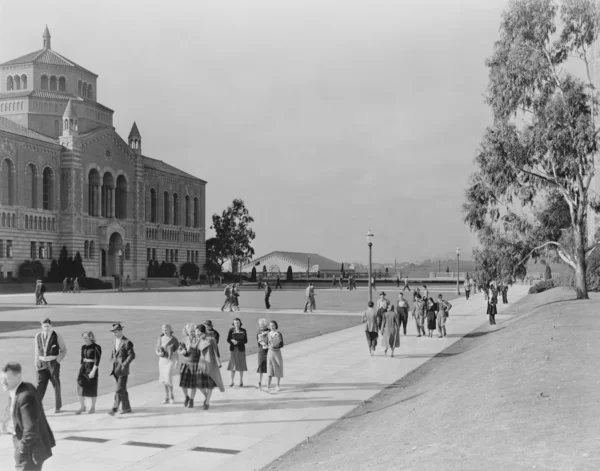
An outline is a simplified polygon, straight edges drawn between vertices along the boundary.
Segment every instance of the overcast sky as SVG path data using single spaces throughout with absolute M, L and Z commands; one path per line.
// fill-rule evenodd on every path
M 222 211 L 234 198 L 243 198 L 255 220 L 257 257 L 273 250 L 315 252 L 338 261 L 367 261 L 365 234 L 369 228 L 375 233 L 373 261 L 406 261 L 450 255 L 458 245 L 468 259 L 476 239 L 462 222 L 460 207 L 479 141 L 491 116 L 483 101 L 488 75 L 483 61 L 491 54 L 506 0 L 445 0 L 227 0 L 165 1 L 0 0 L 0 62 L 40 49 L 44 27 L 48 23 L 54 50 L 98 74 L 98 101 L 115 110 L 114 126 L 125 140 L 135 119 L 142 135 L 143 154 L 172 164 L 207 181 L 207 229 L 213 213 Z

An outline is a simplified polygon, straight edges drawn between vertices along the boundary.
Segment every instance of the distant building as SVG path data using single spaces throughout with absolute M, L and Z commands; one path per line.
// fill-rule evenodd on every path
M 257 258 L 242 267 L 242 271 L 248 273 L 255 267 L 258 274 L 262 273 L 266 269 L 267 273 L 272 274 L 280 274 L 284 277 L 291 265 L 293 273 L 306 273 L 310 264 L 310 273 L 315 275 L 320 272 L 321 276 L 340 275 L 343 264 L 314 253 L 289 252 L 281 251 L 275 251 Z M 345 271 L 353 271 L 349 266 L 344 266 Z

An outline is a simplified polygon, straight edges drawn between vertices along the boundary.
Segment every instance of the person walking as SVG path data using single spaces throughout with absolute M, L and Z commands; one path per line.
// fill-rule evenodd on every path
M 40 282 L 40 301 L 41 299 L 40 305 L 43 301 L 44 306 L 48 304 L 45 298 L 45 293 L 47 290 L 46 286 L 45 285 L 41 279 Z
M 270 309 L 271 306 L 269 301 L 272 290 L 267 280 L 265 283 L 265 305 L 266 309 Z
M 446 337 L 446 323 L 449 312 L 452 306 L 449 302 L 443 299 L 443 295 L 439 293 L 438 297 L 437 308 L 438 308 L 437 315 L 437 324 L 439 332 L 438 338 Z
M 497 293 L 493 288 L 488 298 L 487 307 L 487 312 L 486 312 L 489 317 L 489 325 L 496 325 L 495 317 L 497 313 Z
M 174 390 L 173 379 L 178 363 L 178 352 L 179 342 L 173 334 L 173 330 L 170 324 L 164 324 L 161 326 L 162 332 L 157 340 L 156 347 L 156 353 L 158 358 L 159 382 L 165 387 L 165 398 L 162 404 L 174 404 Z
M 120 322 L 112 325 L 111 331 L 115 339 L 115 342 L 111 352 L 111 356 L 112 370 L 110 375 L 114 377 L 116 385 L 113 407 L 108 415 L 115 415 L 118 411 L 120 405 L 121 407 L 121 414 L 126 414 L 132 412 L 127 389 L 127 383 L 130 370 L 130 364 L 135 358 L 134 345 L 123 333 L 123 328 Z
M 203 405 L 203 410 L 208 410 L 210 406 L 210 400 L 214 388 L 217 387 L 221 392 L 225 391 L 220 370 L 221 366 L 220 356 L 216 345 L 215 338 L 208 336 L 207 325 L 198 325 L 196 328 L 196 335 L 199 339 L 198 347 L 200 354 L 198 372 L 198 382 L 197 387 L 205 397 Z
M 56 443 L 51 429 L 48 423 L 40 400 L 35 387 L 30 383 L 22 381 L 22 368 L 20 364 L 15 362 L 5 363 L 0 374 L 0 382 L 4 390 L 8 393 L 9 401 L 2 424 L 2 433 L 12 435 L 16 471 L 35 471 L 42 470 L 44 462 L 53 455 L 52 450 Z
M 503 304 L 508 304 L 507 294 L 508 292 L 509 286 L 508 288 L 508 283 L 504 282 L 502 284 L 502 291 L 501 289 L 502 296 L 502 300 Z
M 271 382 L 273 377 L 277 377 L 276 391 L 280 392 L 280 381 L 283 376 L 283 362 L 281 350 L 284 346 L 284 343 L 282 335 L 278 330 L 278 323 L 272 319 L 269 324 L 270 331 L 268 334 L 268 343 L 269 349 L 267 355 L 267 375 L 268 377 L 267 392 L 270 392 Z
M 436 313 L 438 309 L 437 302 L 436 304 L 432 297 L 427 298 L 427 308 L 426 317 L 428 336 L 432 339 L 433 333 L 436 329 L 436 320 L 437 318 Z
M 371 283 L 372 289 L 376 291 L 377 290 L 376 285 L 376 279 L 374 275 L 371 278 Z
M 246 329 L 242 328 L 242 322 L 240 318 L 235 318 L 233 322 L 233 326 L 228 333 L 227 342 L 229 343 L 230 357 L 227 370 L 231 372 L 231 382 L 230 387 L 234 386 L 235 371 L 239 372 L 240 380 L 239 386 L 243 388 L 243 375 L 247 370 L 246 355 L 245 346 L 248 341 Z
M 340 276 L 338 281 L 339 283 L 339 289 L 342 290 L 343 290 L 344 279 L 343 276 Z
M 411 290 L 409 286 L 409 283 L 408 278 L 409 277 L 405 276 L 404 281 L 404 286 L 403 291 L 409 290 L 408 291 L 410 292 Z
M 400 325 L 402 327 L 404 335 L 406 336 L 407 332 L 408 312 L 409 308 L 409 304 L 405 299 L 401 291 L 398 296 L 397 309 Z
M 215 342 L 216 352 L 219 358 L 220 358 L 220 351 L 218 345 L 220 340 L 220 336 L 219 332 L 214 329 L 213 324 L 211 320 L 207 320 L 203 323 L 206 327 L 206 336 L 212 338 L 214 338 Z
M 65 277 L 63 281 L 63 293 L 66 293 L 68 289 L 68 277 Z
M 316 309 L 316 307 L 314 289 L 313 281 L 312 283 L 311 281 L 305 291 L 306 297 L 306 301 L 304 309 L 304 313 L 306 313 L 309 308 L 311 313 Z
M 97 344 L 95 337 L 92 331 L 83 331 L 82 336 L 84 343 L 81 348 L 81 355 L 80 368 L 77 380 L 77 388 L 80 404 L 80 409 L 75 413 L 78 415 L 86 411 L 85 398 L 88 397 L 91 399 L 91 404 L 89 414 L 95 413 L 95 406 L 98 393 L 98 370 L 102 352 L 101 346 Z
M 142 280 L 144 281 L 143 291 L 148 291 L 150 290 L 149 285 L 149 281 L 148 277 L 146 277 Z
M 221 306 L 221 311 L 223 311 L 227 308 L 229 308 L 230 313 L 231 312 L 233 311 L 232 306 L 232 298 L 231 300 L 232 295 L 231 293 L 232 289 L 232 285 L 228 284 L 225 288 L 223 292 L 223 293 L 225 297 L 225 301 L 222 307 Z
M 178 350 L 180 367 L 180 380 L 179 385 L 182 389 L 185 399 L 184 404 L 184 408 L 193 408 L 198 381 L 198 373 L 200 353 L 198 345 L 200 340 L 196 335 L 196 325 L 192 324 L 187 324 L 182 331 L 185 340 L 179 344 Z
M 239 300 L 240 295 L 239 291 L 238 284 L 234 283 L 233 284 L 231 288 L 231 298 L 230 296 L 232 309 L 234 311 L 240 311 Z
M 425 306 L 420 295 L 416 293 L 415 299 L 412 310 L 412 315 L 415 320 L 417 331 L 417 337 L 425 336 L 425 330 L 423 325 L 424 313 Z
M 464 281 L 463 286 L 463 288 L 465 292 L 466 300 L 469 300 L 471 288 L 471 284 L 469 279 L 467 277 Z
M 262 281 L 262 275 L 259 275 L 258 280 L 257 290 L 258 288 L 259 290 L 263 288 Z
M 73 285 L 73 289 L 74 293 L 80 293 L 80 287 L 78 277 L 75 277 L 74 280 Z
M 378 329 L 381 330 L 382 321 L 384 313 L 386 312 L 389 304 L 389 302 L 386 297 L 386 293 L 382 291 L 379 296 L 380 296 L 377 305 L 377 321 Z
M 131 279 L 129 273 L 126 278 L 126 286 L 129 287 L 131 286 Z
M 400 346 L 400 322 L 398 314 L 395 311 L 393 304 L 389 304 L 387 310 L 383 316 L 381 329 L 382 341 L 382 345 L 384 349 L 384 355 L 387 356 L 388 349 L 391 349 L 391 357 L 394 357 L 394 350 Z
M 62 335 L 53 329 L 51 320 L 47 318 L 41 322 L 42 331 L 36 334 L 34 342 L 35 348 L 35 363 L 37 371 L 37 391 L 41 403 L 43 401 L 49 381 L 51 382 L 55 392 L 55 413 L 60 413 L 62 407 L 60 373 L 60 364 L 67 354 L 67 349 Z
M 396 276 L 396 284 L 398 290 L 400 285 L 400 280 L 398 276 Z
M 267 365 L 268 343 L 268 334 L 269 330 L 267 320 L 263 318 L 258 321 L 257 343 L 258 345 L 258 352 L 257 356 L 258 364 L 257 373 L 259 373 L 258 388 L 260 390 L 262 390 L 262 380 L 263 374 L 267 373 Z
M 429 291 L 426 285 L 424 284 L 422 285 L 423 291 L 423 293 L 419 292 L 419 295 L 420 293 L 424 302 L 428 302 L 427 301 L 429 297 Z
M 276 282 L 275 291 L 278 288 L 282 289 L 282 283 L 281 285 L 280 275 L 278 274 L 276 278 Z
M 335 273 L 332 278 L 332 287 L 335 287 L 336 282 L 336 278 Z
M 365 334 L 369 350 L 371 357 L 374 353 L 377 345 L 378 334 L 379 330 L 377 323 L 377 314 L 372 301 L 369 301 L 367 310 L 364 312 L 362 321 L 365 325 Z
M 35 296 L 36 305 L 40 305 L 42 303 L 41 300 L 41 280 L 37 280 L 36 283 L 34 292 Z

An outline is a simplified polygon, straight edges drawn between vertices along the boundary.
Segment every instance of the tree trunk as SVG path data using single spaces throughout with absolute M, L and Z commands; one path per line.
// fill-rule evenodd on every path
M 587 286 L 586 271 L 587 265 L 585 255 L 585 239 L 586 241 L 585 233 L 586 235 L 585 228 L 580 227 L 576 227 L 575 234 L 575 254 L 576 270 L 575 268 L 576 282 L 575 287 L 577 299 L 589 299 Z

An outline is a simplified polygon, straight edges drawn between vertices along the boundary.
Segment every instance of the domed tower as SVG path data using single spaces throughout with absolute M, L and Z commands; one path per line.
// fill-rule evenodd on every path
M 142 155 L 141 142 L 141 136 L 137 126 L 135 122 L 134 122 L 128 138 L 129 147 L 137 154 Z

